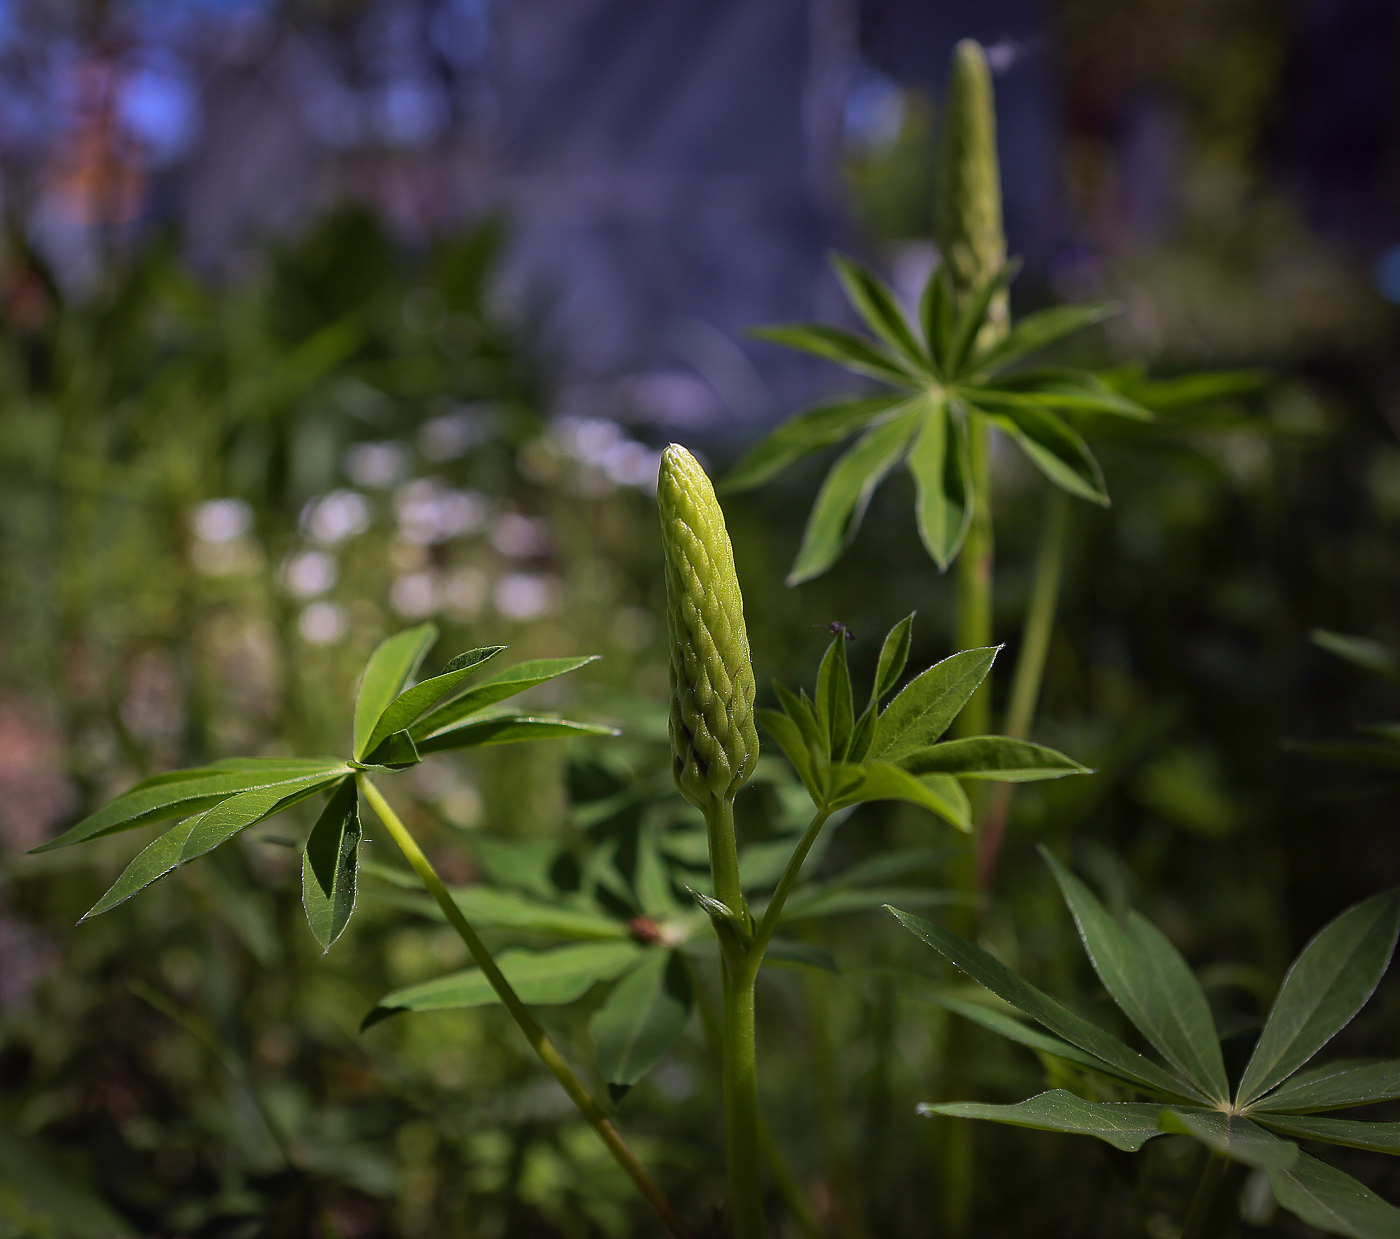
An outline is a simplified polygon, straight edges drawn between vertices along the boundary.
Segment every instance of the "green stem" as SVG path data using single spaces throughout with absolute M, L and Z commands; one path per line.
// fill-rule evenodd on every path
M 1014 675 L 1004 733 L 1012 738 L 1027 739 L 1036 710 L 1056 614 L 1064 566 L 1071 498 L 1061 488 L 1051 485 L 1047 494 L 1033 584 Z M 991 793 L 978 845 L 978 888 L 985 891 L 993 879 L 1014 790 L 1014 784 L 998 784 Z
M 967 415 L 972 488 L 973 515 L 965 542 L 956 562 L 955 593 L 955 649 L 962 650 L 992 645 L 993 566 L 994 552 L 991 501 L 989 423 L 981 414 L 971 412 Z M 991 728 L 991 685 L 988 677 L 976 690 L 953 724 L 954 735 L 961 737 L 986 734 Z
M 1220 1153 L 1211 1152 L 1206 1161 L 1181 1234 L 1181 1239 L 1211 1239 L 1214 1228 L 1215 1217 L 1226 1180 L 1226 1172 L 1230 1164 L 1228 1159 Z
M 732 798 L 726 796 L 713 801 L 705 814 L 714 896 L 742 918 L 746 911 L 739 870 Z
M 547 1067 L 675 1239 L 693 1239 L 692 1234 L 593 1097 L 577 1077 L 499 969 L 486 946 L 463 915 L 415 839 L 369 777 L 363 771 L 355 776 L 360 790 L 463 942 L 477 965 L 542 1062 Z
M 757 928 L 750 954 L 756 966 L 761 962 L 763 955 L 780 919 L 782 910 L 799 876 L 806 858 L 830 815 L 831 810 L 824 807 L 816 812 L 789 859 Z
M 755 1016 L 755 988 L 757 964 L 751 957 L 738 960 L 722 957 L 723 1002 L 721 1036 L 728 1189 L 733 1239 L 763 1239 L 764 1225 L 762 1197 L 760 1119 L 757 1090 Z

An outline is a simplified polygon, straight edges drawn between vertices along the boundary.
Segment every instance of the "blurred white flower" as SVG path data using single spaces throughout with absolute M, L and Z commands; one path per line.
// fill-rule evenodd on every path
M 460 457 L 472 447 L 486 439 L 495 427 L 496 415 L 489 406 L 469 406 L 459 406 L 457 411 L 434 418 L 424 423 L 419 432 L 419 447 L 424 456 L 431 461 L 444 461 Z
M 303 531 L 312 539 L 324 545 L 333 545 L 365 531 L 371 524 L 370 508 L 365 496 L 356 491 L 342 489 L 333 491 L 318 499 L 312 501 L 304 508 L 301 519 Z
M 474 567 L 463 567 L 448 573 L 443 588 L 443 603 L 452 617 L 461 620 L 470 620 L 478 617 L 485 604 L 489 589 L 489 580 L 484 572 Z
M 404 618 L 413 619 L 430 615 L 440 607 L 437 577 L 432 572 L 415 572 L 400 576 L 392 583 L 390 600 L 394 610 Z
M 191 524 L 197 538 L 207 543 L 223 543 L 233 541 L 246 535 L 253 527 L 253 511 L 249 504 L 238 498 L 223 498 L 204 502 L 195 509 Z
M 374 489 L 383 489 L 394 486 L 408 476 L 409 460 L 405 445 L 392 441 L 356 444 L 346 452 L 344 465 L 347 476 L 358 486 Z
M 298 620 L 298 629 L 302 638 L 310 644 L 323 645 L 334 643 L 344 636 L 348 628 L 348 618 L 344 609 L 335 603 L 323 601 L 310 604 L 302 611 Z
M 526 621 L 540 617 L 552 609 L 555 601 L 556 583 L 553 578 L 537 575 L 517 573 L 505 577 L 499 581 L 494 591 L 493 600 L 495 607 L 504 617 L 519 621 Z
M 395 497 L 400 536 L 404 541 L 419 545 L 429 545 L 478 532 L 485 523 L 489 508 L 486 498 L 480 492 L 449 489 L 433 479 L 418 479 L 400 488 Z
M 490 538 L 493 547 L 503 555 L 512 558 L 527 558 L 542 554 L 547 548 L 548 542 L 544 522 L 526 517 L 517 513 L 502 513 L 492 524 Z
M 305 599 L 312 598 L 324 593 L 334 585 L 338 577 L 338 565 L 334 557 L 322 551 L 308 550 L 288 556 L 281 567 L 281 578 L 284 588 L 295 597 Z

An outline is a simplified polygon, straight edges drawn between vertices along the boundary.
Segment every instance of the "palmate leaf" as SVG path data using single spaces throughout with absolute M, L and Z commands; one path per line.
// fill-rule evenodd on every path
M 423 681 L 400 693 L 385 709 L 374 726 L 364 748 L 365 754 L 373 754 L 378 746 L 394 733 L 408 728 L 423 712 L 454 689 L 481 666 L 504 650 L 505 646 L 491 646 L 468 651 L 453 658 L 439 675 Z
M 1008 782 L 1038 781 L 1094 772 L 1060 752 L 1034 743 L 998 736 L 980 736 L 944 742 L 897 757 L 899 765 L 911 773 L 922 776 L 937 774 L 955 775 L 960 778 Z
M 534 659 L 506 668 L 484 680 L 419 719 L 408 729 L 416 741 L 522 692 L 579 669 L 598 659 L 597 655 L 577 657 Z
M 906 755 L 930 745 L 946 732 L 988 673 L 1000 646 L 961 651 L 925 670 L 901 690 L 879 717 L 869 756 L 880 760 L 897 761 Z
M 1386 1060 L 1377 1062 L 1342 1062 L 1295 1074 L 1279 1087 L 1259 1100 L 1253 1108 L 1256 1112 L 1300 1114 L 1400 1099 L 1400 1060 Z
M 150 777 L 88 816 L 57 837 L 32 850 L 37 853 L 68 846 L 158 820 L 200 812 L 233 795 L 260 787 L 292 783 L 318 773 L 330 780 L 349 771 L 344 763 L 332 758 L 304 759 L 269 758 L 265 759 L 240 759 L 235 763 L 222 763 Z
M 517 949 L 502 950 L 495 962 L 523 1002 L 534 1005 L 563 1005 L 576 1000 L 599 981 L 611 980 L 635 964 L 645 948 L 629 941 L 572 944 L 540 952 Z M 497 1003 L 499 999 L 483 973 L 474 968 L 387 993 L 364 1019 L 362 1029 L 398 1013 L 465 1009 Z
M 884 282 L 865 266 L 838 254 L 831 254 L 831 263 L 847 297 L 873 334 L 916 371 L 928 369 L 929 360 L 910 327 L 894 294 Z
M 1324 1162 L 1300 1152 L 1291 1166 L 1267 1172 L 1277 1202 L 1306 1222 L 1330 1233 L 1348 1236 L 1352 1239 L 1393 1239 L 1400 1234 L 1400 1211 L 1351 1177 Z
M 794 349 L 837 363 L 852 371 L 902 387 L 910 386 L 915 378 L 897 360 L 858 335 L 828 325 L 812 323 L 789 324 L 750 328 L 747 333 L 753 337 Z
M 433 623 L 425 623 L 393 635 L 382 642 L 372 653 L 361 678 L 354 714 L 353 754 L 356 760 L 362 760 L 368 750 L 368 744 L 383 713 L 403 690 L 416 671 L 422 660 L 437 638 L 438 630 Z
M 597 1052 L 599 1068 L 615 1102 L 660 1062 L 684 1031 L 689 1021 L 692 1000 L 691 987 L 683 959 L 674 951 L 652 950 L 615 987 L 590 1021 L 590 1030 Z
M 1159 1104 L 1138 1102 L 1090 1102 L 1064 1089 L 1055 1089 L 1016 1104 L 1000 1105 L 961 1102 L 938 1104 L 925 1103 L 918 1106 L 919 1114 L 981 1119 L 1040 1130 L 1093 1136 L 1125 1152 L 1137 1152 L 1148 1141 L 1162 1134 L 1158 1126 Z
M 905 463 L 914 480 L 916 488 L 916 521 L 922 543 L 941 571 L 945 571 L 958 554 L 971 526 L 974 503 L 969 441 L 963 420 L 951 414 L 946 401 L 941 401 L 926 416 Z
M 1080 435 L 1055 414 L 1037 405 L 1008 401 L 983 388 L 971 394 L 977 406 L 998 427 L 1017 443 L 1035 465 L 1050 481 L 1073 495 L 1104 506 L 1110 503 L 1101 469 Z
M 727 476 L 719 489 L 723 491 L 739 491 L 761 484 L 789 465 L 804 456 L 841 441 L 905 399 L 904 395 L 892 393 L 868 398 L 849 398 L 816 407 L 783 423 L 746 453 Z
M 794 586 L 826 571 L 854 536 L 875 489 L 909 446 L 917 430 L 922 412 L 917 404 L 870 428 L 830 469 L 820 489 L 806 525 L 802 545 L 786 581 Z
M 1400 891 L 1389 891 L 1373 897 L 1343 912 L 1313 938 L 1291 966 L 1241 1080 L 1236 1101 L 1240 1106 L 1251 1104 L 1298 1069 L 1351 1020 L 1373 993 L 1389 963 L 1400 927 Z
M 358 852 L 362 834 L 358 808 L 358 791 L 353 779 L 346 778 L 334 789 L 322 814 L 313 827 L 302 856 L 303 906 L 311 930 L 324 949 L 328 949 L 344 930 L 353 912 L 356 900 Z
M 943 955 L 963 973 L 1064 1040 L 1096 1057 L 1103 1065 L 1100 1070 L 1163 1096 L 1197 1102 L 1208 1101 L 1204 1094 L 1177 1079 L 1109 1033 L 1077 1015 L 1012 972 L 986 951 L 930 922 L 890 906 L 889 911 L 916 936 Z
M 1160 932 L 1142 917 L 1135 915 L 1126 928 L 1119 926 L 1084 884 L 1043 848 L 1041 853 L 1050 867 L 1076 923 L 1094 969 L 1116 1003 L 1156 1049 L 1186 1079 L 1216 1102 L 1229 1103 L 1230 1091 L 1217 1034 L 1206 995 L 1183 958 Z

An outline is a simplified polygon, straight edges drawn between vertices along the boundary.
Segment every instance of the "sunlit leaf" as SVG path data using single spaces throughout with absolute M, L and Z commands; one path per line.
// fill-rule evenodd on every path
M 832 760 L 839 762 L 844 758 L 848 748 L 854 723 L 853 696 L 845 647 L 847 638 L 845 630 L 837 630 L 824 656 L 818 672 L 816 703 L 818 725 L 826 732 Z
M 959 830 L 970 832 L 972 827 L 966 798 L 956 799 L 947 795 L 943 787 L 930 785 L 895 765 L 881 762 L 872 762 L 859 766 L 841 766 L 833 768 L 833 774 L 842 779 L 833 793 L 832 807 L 845 807 L 870 801 L 895 800 L 916 804 L 929 810 Z
M 556 738 L 566 738 L 584 735 L 615 736 L 621 733 L 615 728 L 607 725 L 578 722 L 552 716 L 532 716 L 510 712 L 502 713 L 474 720 L 432 734 L 417 742 L 417 750 L 423 756 L 456 749 Z
M 683 960 L 675 952 L 653 949 L 633 970 L 621 979 L 592 1018 L 589 1025 L 597 1053 L 599 1068 L 615 1100 L 655 1067 L 684 1032 L 690 1016 L 691 988 Z
M 1013 278 L 1019 269 L 1019 263 L 1013 263 L 1004 268 L 973 291 L 958 313 L 951 333 L 944 370 L 950 381 L 961 375 L 970 364 L 975 344 L 985 324 L 992 302 Z
M 893 293 L 883 281 L 866 267 L 839 254 L 832 254 L 832 265 L 847 296 L 870 330 L 893 351 L 901 356 L 916 370 L 926 369 L 929 363 Z
M 756 338 L 798 350 L 837 363 L 850 370 L 900 386 L 908 386 L 914 381 L 909 372 L 893 358 L 864 339 L 848 331 L 818 323 L 796 323 L 792 324 L 750 328 L 747 333 Z
M 1044 847 L 1042 851 L 1073 916 L 1094 969 L 1116 1003 L 1163 1057 L 1193 1084 L 1219 1103 L 1229 1102 L 1229 1087 L 1217 1034 L 1206 995 L 1183 958 L 1163 935 L 1141 917 L 1135 917 L 1127 927 L 1119 926 L 1085 884 L 1063 867 Z
M 345 767 L 331 775 L 320 773 L 282 784 L 255 788 L 225 799 L 199 816 L 185 841 L 181 854 L 181 863 L 186 863 L 219 846 L 245 829 L 281 811 L 327 787 L 348 771 Z
M 974 396 L 975 402 L 1001 430 L 1014 440 L 1048 479 L 1069 493 L 1104 506 L 1110 503 L 1101 469 L 1081 436 L 1058 416 L 1040 407 L 1009 402 L 994 394 L 979 389 Z
M 383 641 L 370 656 L 361 679 L 354 712 L 354 737 L 353 750 L 356 760 L 362 760 L 368 748 L 368 744 L 382 715 L 404 688 L 437 638 L 438 630 L 433 623 L 425 623 L 395 634 Z
M 967 976 L 1060 1037 L 1101 1060 L 1104 1071 L 1170 1097 L 1186 1097 L 1195 1102 L 1208 1100 L 1112 1035 L 1074 1013 L 1009 970 L 985 950 L 924 919 L 891 907 L 890 912 L 909 930 L 941 954 Z
M 877 706 L 894 688 L 906 666 L 912 642 L 912 624 L 916 614 L 912 612 L 891 629 L 883 642 L 872 687 L 870 705 Z
M 131 861 L 104 895 L 79 921 L 85 921 L 115 907 L 181 864 L 183 847 L 198 819 L 198 814 L 182 821 L 152 841 Z
M 453 690 L 482 665 L 504 650 L 505 646 L 491 646 L 468 651 L 453 658 L 441 674 L 419 683 L 399 694 L 382 713 L 365 745 L 364 752 L 372 755 L 378 745 L 393 733 L 407 728 L 426 710 Z
M 354 779 L 345 779 L 332 793 L 324 810 L 312 829 L 303 856 L 302 875 L 303 905 L 311 930 L 324 949 L 328 949 L 344 930 L 354 910 L 356 898 L 358 853 L 362 833 L 358 809 L 358 792 Z
M 1400 1099 L 1400 1059 L 1375 1062 L 1341 1062 L 1295 1074 L 1278 1088 L 1261 1099 L 1253 1107 L 1256 1111 L 1302 1113 L 1355 1106 Z
M 1236 1103 L 1247 1106 L 1297 1070 L 1352 1019 L 1374 992 L 1389 962 L 1400 927 L 1400 892 L 1392 890 L 1375 896 L 1343 912 L 1312 939 L 1291 966 L 1240 1083 Z
M 923 1103 L 918 1106 L 919 1114 L 981 1119 L 1040 1130 L 1093 1136 L 1127 1152 L 1136 1152 L 1148 1141 L 1162 1134 L 1157 1125 L 1160 1105 L 1137 1102 L 1091 1102 L 1062 1089 L 1055 1089 L 1016 1104 L 1000 1105 L 963 1102 L 937 1104 Z
M 514 695 L 579 669 L 598 659 L 597 654 L 579 657 L 549 658 L 529 660 L 504 669 L 487 678 L 435 709 L 412 725 L 410 731 L 416 741 Z
M 516 949 L 502 950 L 496 957 L 497 966 L 523 1002 L 533 1005 L 562 1005 L 576 1000 L 597 982 L 613 979 L 634 964 L 644 948 L 634 942 L 621 941 L 573 944 L 539 952 Z M 494 1004 L 500 1000 L 483 973 L 474 968 L 387 993 L 365 1018 L 364 1029 L 396 1013 L 462 1009 Z
M 894 761 L 934 743 L 949 727 L 988 673 L 1000 647 L 984 647 L 959 652 L 927 669 L 902 689 L 880 716 L 871 750 L 872 758 Z
M 917 775 L 940 773 L 966 778 L 1008 782 L 1036 781 L 1092 772 L 1069 757 L 1045 746 L 1001 736 L 980 736 L 944 742 L 895 758 L 903 768 Z
M 997 378 L 979 386 L 978 391 L 994 393 L 1004 401 L 1061 410 L 1117 416 L 1139 421 L 1151 421 L 1154 416 L 1150 410 L 1131 400 L 1090 372 L 1058 368 L 1045 368 L 1018 372 Z
M 786 581 L 791 586 L 825 573 L 854 536 L 875 489 L 906 450 L 918 427 L 920 414 L 917 408 L 902 412 L 871 428 L 831 467 L 819 491 L 806 525 L 802 546 Z
M 953 416 L 943 401 L 926 416 L 905 463 L 914 480 L 916 488 L 916 522 L 923 544 L 941 571 L 946 569 L 959 552 L 971 525 L 974 504 L 968 438 L 962 418 Z

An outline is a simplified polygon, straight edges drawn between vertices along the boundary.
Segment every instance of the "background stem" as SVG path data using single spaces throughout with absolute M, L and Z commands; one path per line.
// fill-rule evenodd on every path
M 491 954 L 462 913 L 412 835 L 366 773 L 355 775 L 359 789 L 468 949 L 471 956 L 525 1036 L 531 1046 L 640 1191 L 675 1239 L 694 1239 L 690 1231 L 589 1092 L 563 1058 L 497 966 Z
M 831 1198 L 835 1234 L 840 1239 L 867 1239 L 864 1213 L 845 1115 L 830 1021 L 828 994 L 829 980 L 825 973 L 805 969 L 805 984 L 813 1061 L 813 1080 L 827 1167 L 827 1183 Z
M 1217 1215 L 1227 1178 L 1226 1173 L 1230 1165 L 1229 1160 L 1221 1153 L 1211 1152 L 1207 1158 L 1181 1234 L 1181 1239 L 1211 1239 L 1217 1232 Z
M 1004 733 L 1019 740 L 1028 738 L 1035 715 L 1056 614 L 1064 566 L 1071 498 L 1060 488 L 1052 485 L 1047 493 L 1032 590 L 1016 665 Z M 978 841 L 978 889 L 987 890 L 993 879 L 1014 790 L 1013 783 L 996 784 L 988 798 L 986 814 Z

